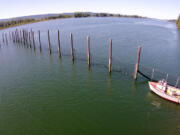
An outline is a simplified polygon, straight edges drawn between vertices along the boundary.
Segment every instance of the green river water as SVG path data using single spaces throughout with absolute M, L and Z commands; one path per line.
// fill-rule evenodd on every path
M 176 104 L 166 101 L 149 91 L 147 80 L 141 77 L 135 85 L 131 76 L 117 72 L 112 72 L 111 78 L 108 74 L 108 69 L 102 64 L 107 64 L 108 60 L 108 39 L 113 38 L 113 51 L 114 65 L 119 67 L 127 68 L 130 73 L 134 70 L 134 64 L 136 60 L 137 46 L 142 44 L 142 54 L 141 63 L 146 66 L 155 67 L 165 72 L 178 76 L 180 75 L 180 35 L 174 24 L 166 21 L 146 19 L 116 18 L 84 18 L 80 19 L 72 19 L 56 20 L 25 25 L 16 28 L 32 29 L 37 32 L 40 28 L 42 32 L 42 52 L 40 53 L 37 46 L 36 51 L 22 45 L 14 44 L 10 41 L 7 46 L 0 41 L 1 46 L 0 51 L 0 134 L 5 135 L 114 135 L 118 134 L 157 135 L 180 135 L 180 106 Z M 92 62 L 100 64 L 94 64 L 89 71 L 86 59 L 86 38 L 87 34 L 91 36 Z M 69 47 L 69 35 L 71 31 L 74 36 L 74 45 L 76 49 L 76 55 L 77 59 L 72 64 Z M 58 59 L 56 37 L 56 30 L 60 28 L 61 36 L 61 46 L 64 54 L 61 59 Z M 53 53 L 49 56 L 47 48 L 47 39 L 46 32 L 48 28 L 51 33 L 51 38 Z M 15 28 L 10 28 L 5 30 L 0 31 L 0 33 L 14 30 Z M 37 35 L 35 35 L 36 42 L 38 46 Z M 82 49 L 84 52 L 78 54 Z M 130 63 L 128 67 L 127 63 Z

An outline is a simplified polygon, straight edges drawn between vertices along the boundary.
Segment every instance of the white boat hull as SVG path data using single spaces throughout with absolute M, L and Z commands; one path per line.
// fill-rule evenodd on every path
M 163 98 L 172 102 L 180 104 L 180 99 L 174 96 L 169 95 L 162 90 L 159 89 L 155 87 L 156 86 L 152 84 L 154 83 L 155 85 L 155 82 L 149 82 L 149 84 L 150 90 L 159 96 Z

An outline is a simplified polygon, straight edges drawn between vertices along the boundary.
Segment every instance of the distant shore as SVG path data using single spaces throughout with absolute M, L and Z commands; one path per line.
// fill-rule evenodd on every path
M 117 14 L 103 13 L 99 13 L 83 12 L 76 12 L 74 13 L 69 13 L 57 14 L 51 15 L 50 13 L 48 17 L 48 15 L 38 15 L 35 17 L 35 16 L 18 17 L 17 18 L 7 19 L 4 21 L 0 21 L 0 30 L 8 28 L 22 25 L 27 24 L 39 22 L 51 20 L 58 19 L 73 18 L 90 17 L 119 17 L 136 18 L 146 18 L 148 17 L 144 17 L 136 15 L 127 15 Z M 38 19 L 37 16 L 38 16 L 40 17 Z
M 8 23 L 8 25 L 6 24 L 3 26 L 0 26 L 0 30 L 9 28 L 23 25 L 33 23 L 44 21 L 47 21 L 45 19 L 43 20 L 36 20 L 26 21 L 28 22 L 24 21 L 17 23 L 14 24 L 13 22 L 12 24 L 8 22 L 10 21 L 6 22 L 5 23 Z M 1 25 L 1 21 L 0 24 Z M 13 19 L 13 21 L 14 21 L 14 20 Z
M 14 27 L 27 24 L 39 22 L 45 21 L 58 19 L 73 18 L 90 17 L 118 17 L 135 18 L 147 18 L 149 17 L 145 17 L 136 15 L 128 15 L 116 14 L 104 13 L 100 13 L 84 12 L 76 12 L 74 13 L 70 13 L 54 14 L 50 14 L 38 15 L 28 16 L 13 18 L 7 19 L 0 21 L 0 30 L 12 27 Z M 167 20 L 167 21 L 176 23 L 178 28 L 180 29 L 180 18 L 179 16 L 178 20 Z

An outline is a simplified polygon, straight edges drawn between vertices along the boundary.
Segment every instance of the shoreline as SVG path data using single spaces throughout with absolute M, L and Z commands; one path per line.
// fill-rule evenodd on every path
M 23 25 L 35 23 L 40 22 L 51 20 L 51 19 L 44 19 L 40 20 L 37 20 L 25 23 L 21 23 L 8 26 L 9 27 L 4 27 L 0 28 L 0 30 L 2 30 L 14 27 L 18 26 L 22 26 Z M 52 19 L 52 20 L 53 20 L 54 19 Z
M 72 17 L 58 18 L 51 18 L 47 19 L 49 18 L 45 19 L 47 18 L 43 19 L 38 19 L 28 22 L 19 23 L 17 24 L 13 24 L 9 26 L 5 27 L 0 27 L 0 30 L 2 30 L 15 27 L 18 26 L 27 25 L 25 24 L 30 24 L 34 23 L 47 21 L 54 20 L 63 19 L 78 18 L 94 18 L 92 17 L 101 18 L 99 17 L 94 16 L 91 16 L 87 17 Z M 107 17 L 112 18 L 129 18 L 144 19 L 154 19 L 152 18 L 144 17 L 140 17 L 126 16 L 120 16 L 122 17 L 114 16 L 109 16 L 105 17 L 102 18 L 107 18 L 109 18 Z M 174 23 L 176 23 L 176 20 L 166 20 L 166 21 Z
M 75 18 L 98 17 L 115 17 L 122 18 L 120 17 L 131 18 L 147 18 L 149 17 L 144 17 L 136 15 L 126 15 L 118 14 L 102 13 L 85 12 L 75 12 L 73 13 L 66 13 L 50 15 L 49 16 L 45 14 L 40 16 L 41 15 L 29 16 L 25 16 L 13 18 L 8 19 L 0 21 L 0 30 L 1 30 L 13 27 L 20 26 L 26 24 L 34 23 L 39 22 L 51 20 L 60 19 Z

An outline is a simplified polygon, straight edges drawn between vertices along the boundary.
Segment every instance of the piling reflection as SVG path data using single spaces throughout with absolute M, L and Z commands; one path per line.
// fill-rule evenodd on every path
M 52 65 L 53 61 L 53 56 L 51 55 L 49 55 L 49 61 Z
M 133 80 L 132 83 L 132 91 L 136 91 L 138 88 L 139 87 L 137 86 L 144 85 L 148 84 L 148 81 L 137 81 Z
M 88 68 L 87 77 L 87 81 L 88 85 L 91 85 L 92 83 L 92 69 L 90 68 Z
M 112 80 L 111 73 L 108 74 L 107 83 L 107 95 L 110 95 L 112 91 Z
M 136 91 L 137 87 L 136 81 L 134 79 L 132 83 L 132 88 L 131 88 L 133 92 Z

